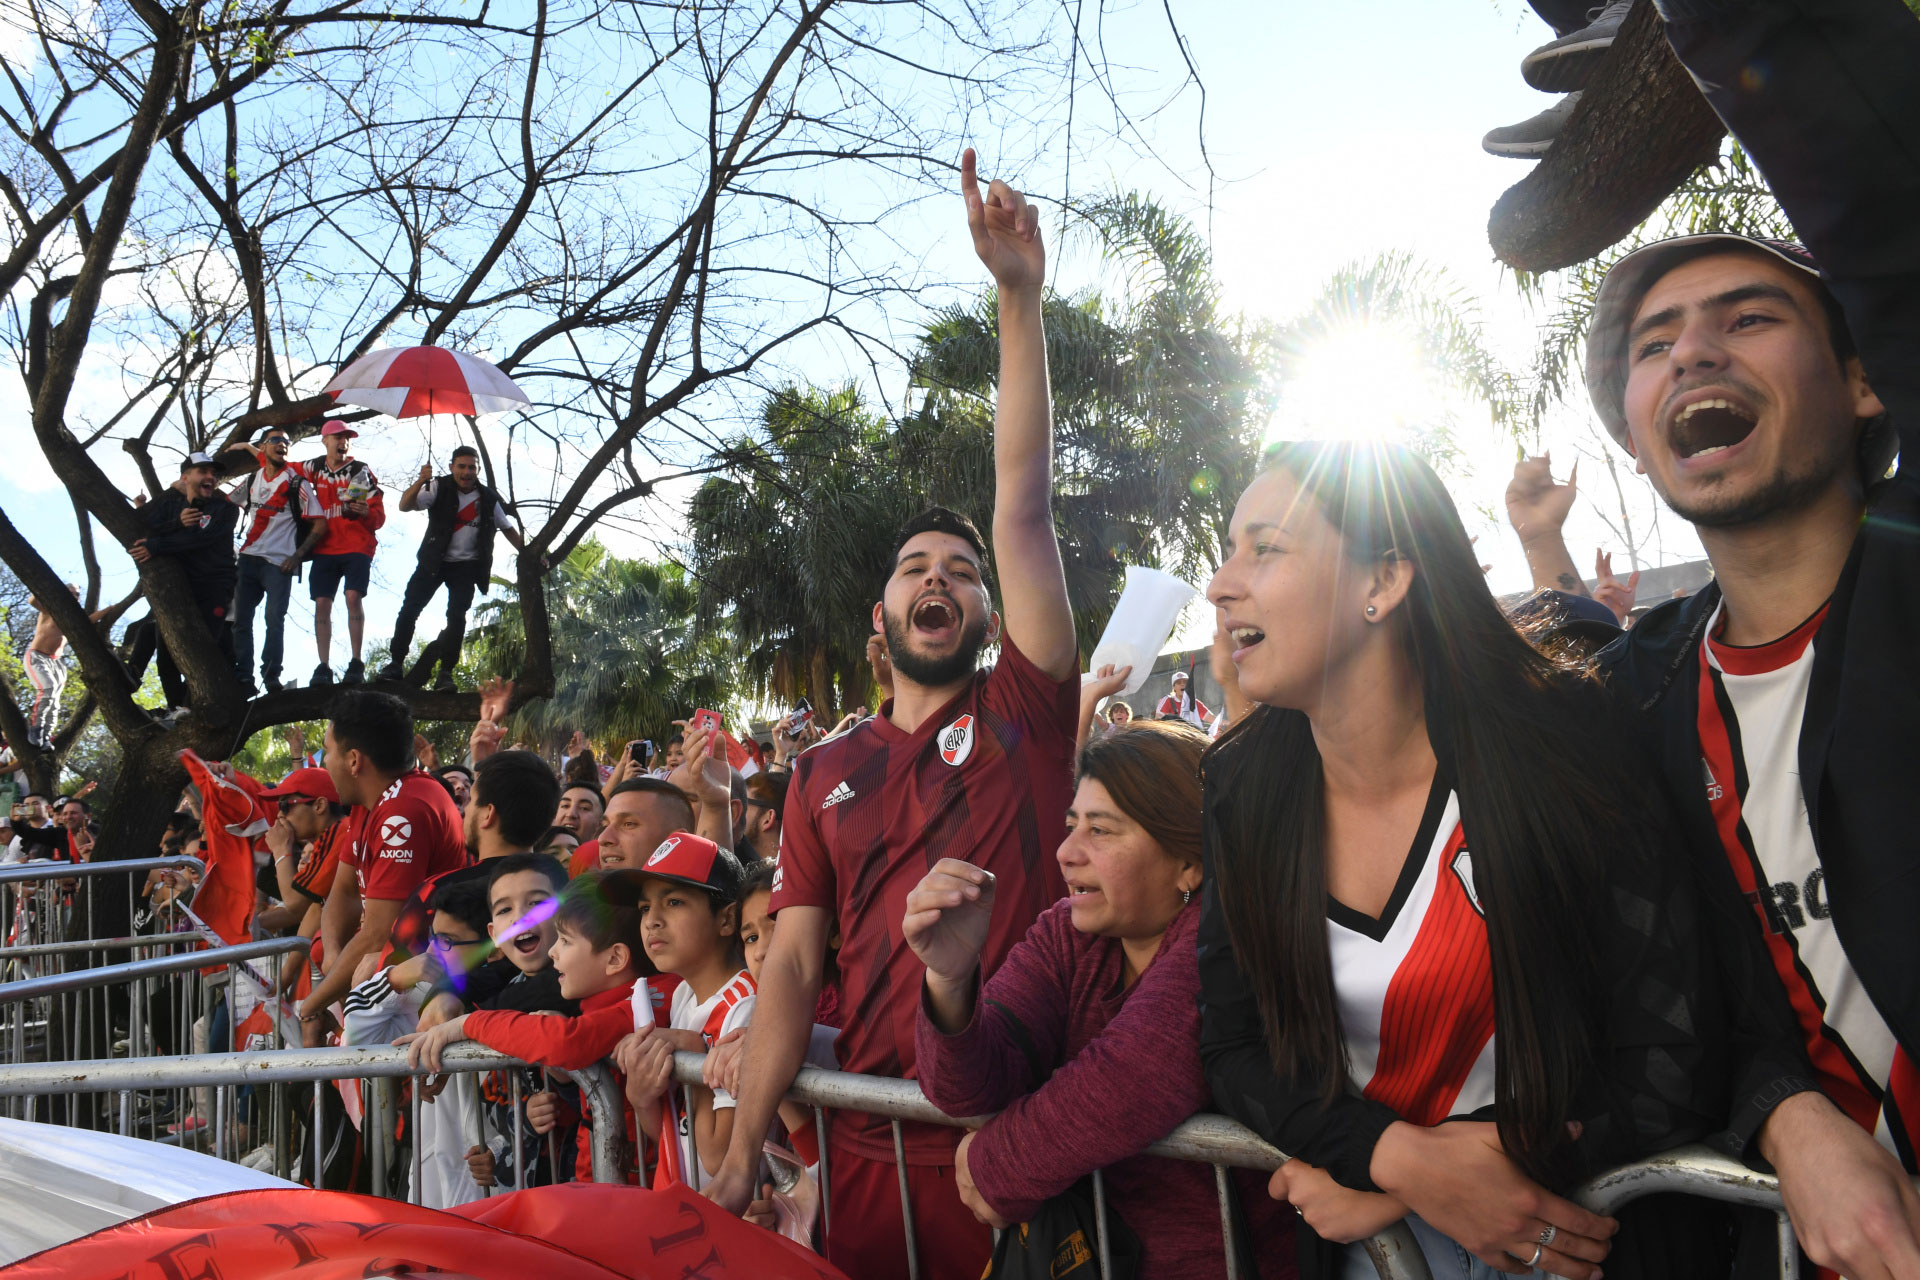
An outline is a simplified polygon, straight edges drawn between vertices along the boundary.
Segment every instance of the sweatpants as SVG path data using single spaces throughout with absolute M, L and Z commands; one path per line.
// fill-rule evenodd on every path
M 51 746 L 59 713 L 61 696 L 67 677 L 67 668 L 60 658 L 29 648 L 24 655 L 26 673 L 33 690 L 33 699 L 29 717 L 29 739 L 34 745 L 44 749 Z
M 828 1149 L 829 1209 L 827 1256 L 836 1267 L 861 1280 L 908 1280 L 908 1269 L 899 1184 L 893 1160 L 871 1160 L 834 1144 Z M 907 1171 L 920 1275 L 924 1280 L 979 1280 L 991 1258 L 992 1234 L 959 1199 L 953 1166 L 908 1165 Z

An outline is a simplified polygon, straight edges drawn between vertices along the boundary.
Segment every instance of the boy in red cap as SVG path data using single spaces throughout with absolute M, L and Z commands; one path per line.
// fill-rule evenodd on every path
M 616 1048 L 616 1062 L 626 1078 L 627 1095 L 649 1137 L 661 1140 L 662 1099 L 671 1088 L 672 1054 L 677 1051 L 704 1053 L 724 1035 L 749 1024 L 756 993 L 754 980 L 744 967 L 739 937 L 737 895 L 743 872 L 732 854 L 711 841 L 683 830 L 667 837 L 640 868 L 605 872 L 601 880 L 608 900 L 637 907 L 645 955 L 662 973 L 677 975 L 682 984 L 675 990 L 667 1026 L 635 1018 L 632 1032 Z M 718 1168 L 732 1138 L 734 1097 L 724 1089 L 687 1086 L 684 1107 L 667 1107 L 677 1129 L 681 1177 L 698 1187 Z
M 361 603 L 369 586 L 371 562 L 376 549 L 376 531 L 385 524 L 384 500 L 378 481 L 367 466 L 347 454 L 347 442 L 358 434 L 337 418 L 322 426 L 323 458 L 303 465 L 311 480 L 317 504 L 326 523 L 324 536 L 313 552 L 310 594 L 315 603 L 315 641 L 320 661 L 310 682 L 315 685 L 332 684 L 333 676 L 329 661 L 332 598 L 344 583 L 348 626 L 352 657 L 342 676 L 343 683 L 358 684 L 364 680 L 363 646 L 365 621 Z

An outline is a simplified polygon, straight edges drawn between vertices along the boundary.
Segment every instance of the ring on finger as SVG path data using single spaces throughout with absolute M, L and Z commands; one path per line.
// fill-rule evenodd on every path
M 1543 1248 L 1551 1246 L 1557 1235 L 1557 1226 L 1549 1223 L 1539 1234 L 1537 1238 L 1538 1242 Z
M 1532 1257 L 1527 1260 L 1527 1266 L 1532 1267 L 1537 1266 L 1544 1251 L 1544 1246 L 1536 1243 Z

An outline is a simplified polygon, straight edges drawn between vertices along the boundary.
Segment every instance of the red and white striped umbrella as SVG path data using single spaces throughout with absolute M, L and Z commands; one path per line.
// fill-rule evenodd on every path
M 473 355 L 432 346 L 374 350 L 340 370 L 324 389 L 339 402 L 364 406 L 396 418 L 443 414 L 477 416 L 529 405 L 529 397 L 506 375 L 490 362 Z

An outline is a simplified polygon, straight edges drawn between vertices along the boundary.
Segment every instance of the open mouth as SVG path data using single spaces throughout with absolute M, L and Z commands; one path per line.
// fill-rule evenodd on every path
M 1695 459 L 1707 457 L 1738 445 L 1750 435 L 1756 424 L 1756 415 L 1742 405 L 1723 397 L 1696 401 L 1685 406 L 1675 415 L 1669 429 L 1670 443 L 1681 459 Z
M 1232 637 L 1236 646 L 1234 657 L 1236 660 L 1247 651 L 1265 640 L 1265 632 L 1259 628 L 1248 626 L 1236 626 L 1231 628 L 1229 633 Z
M 1087 897 L 1098 895 L 1100 890 L 1094 886 L 1077 884 L 1068 886 L 1070 898 L 1077 900 Z
M 531 931 L 514 936 L 510 942 L 510 947 L 513 953 L 525 957 L 530 957 L 537 953 L 540 948 L 540 937 L 538 931 Z
M 940 596 L 927 596 L 914 606 L 911 616 L 911 623 L 916 631 L 942 636 L 956 628 L 960 620 L 959 609 L 949 600 Z

